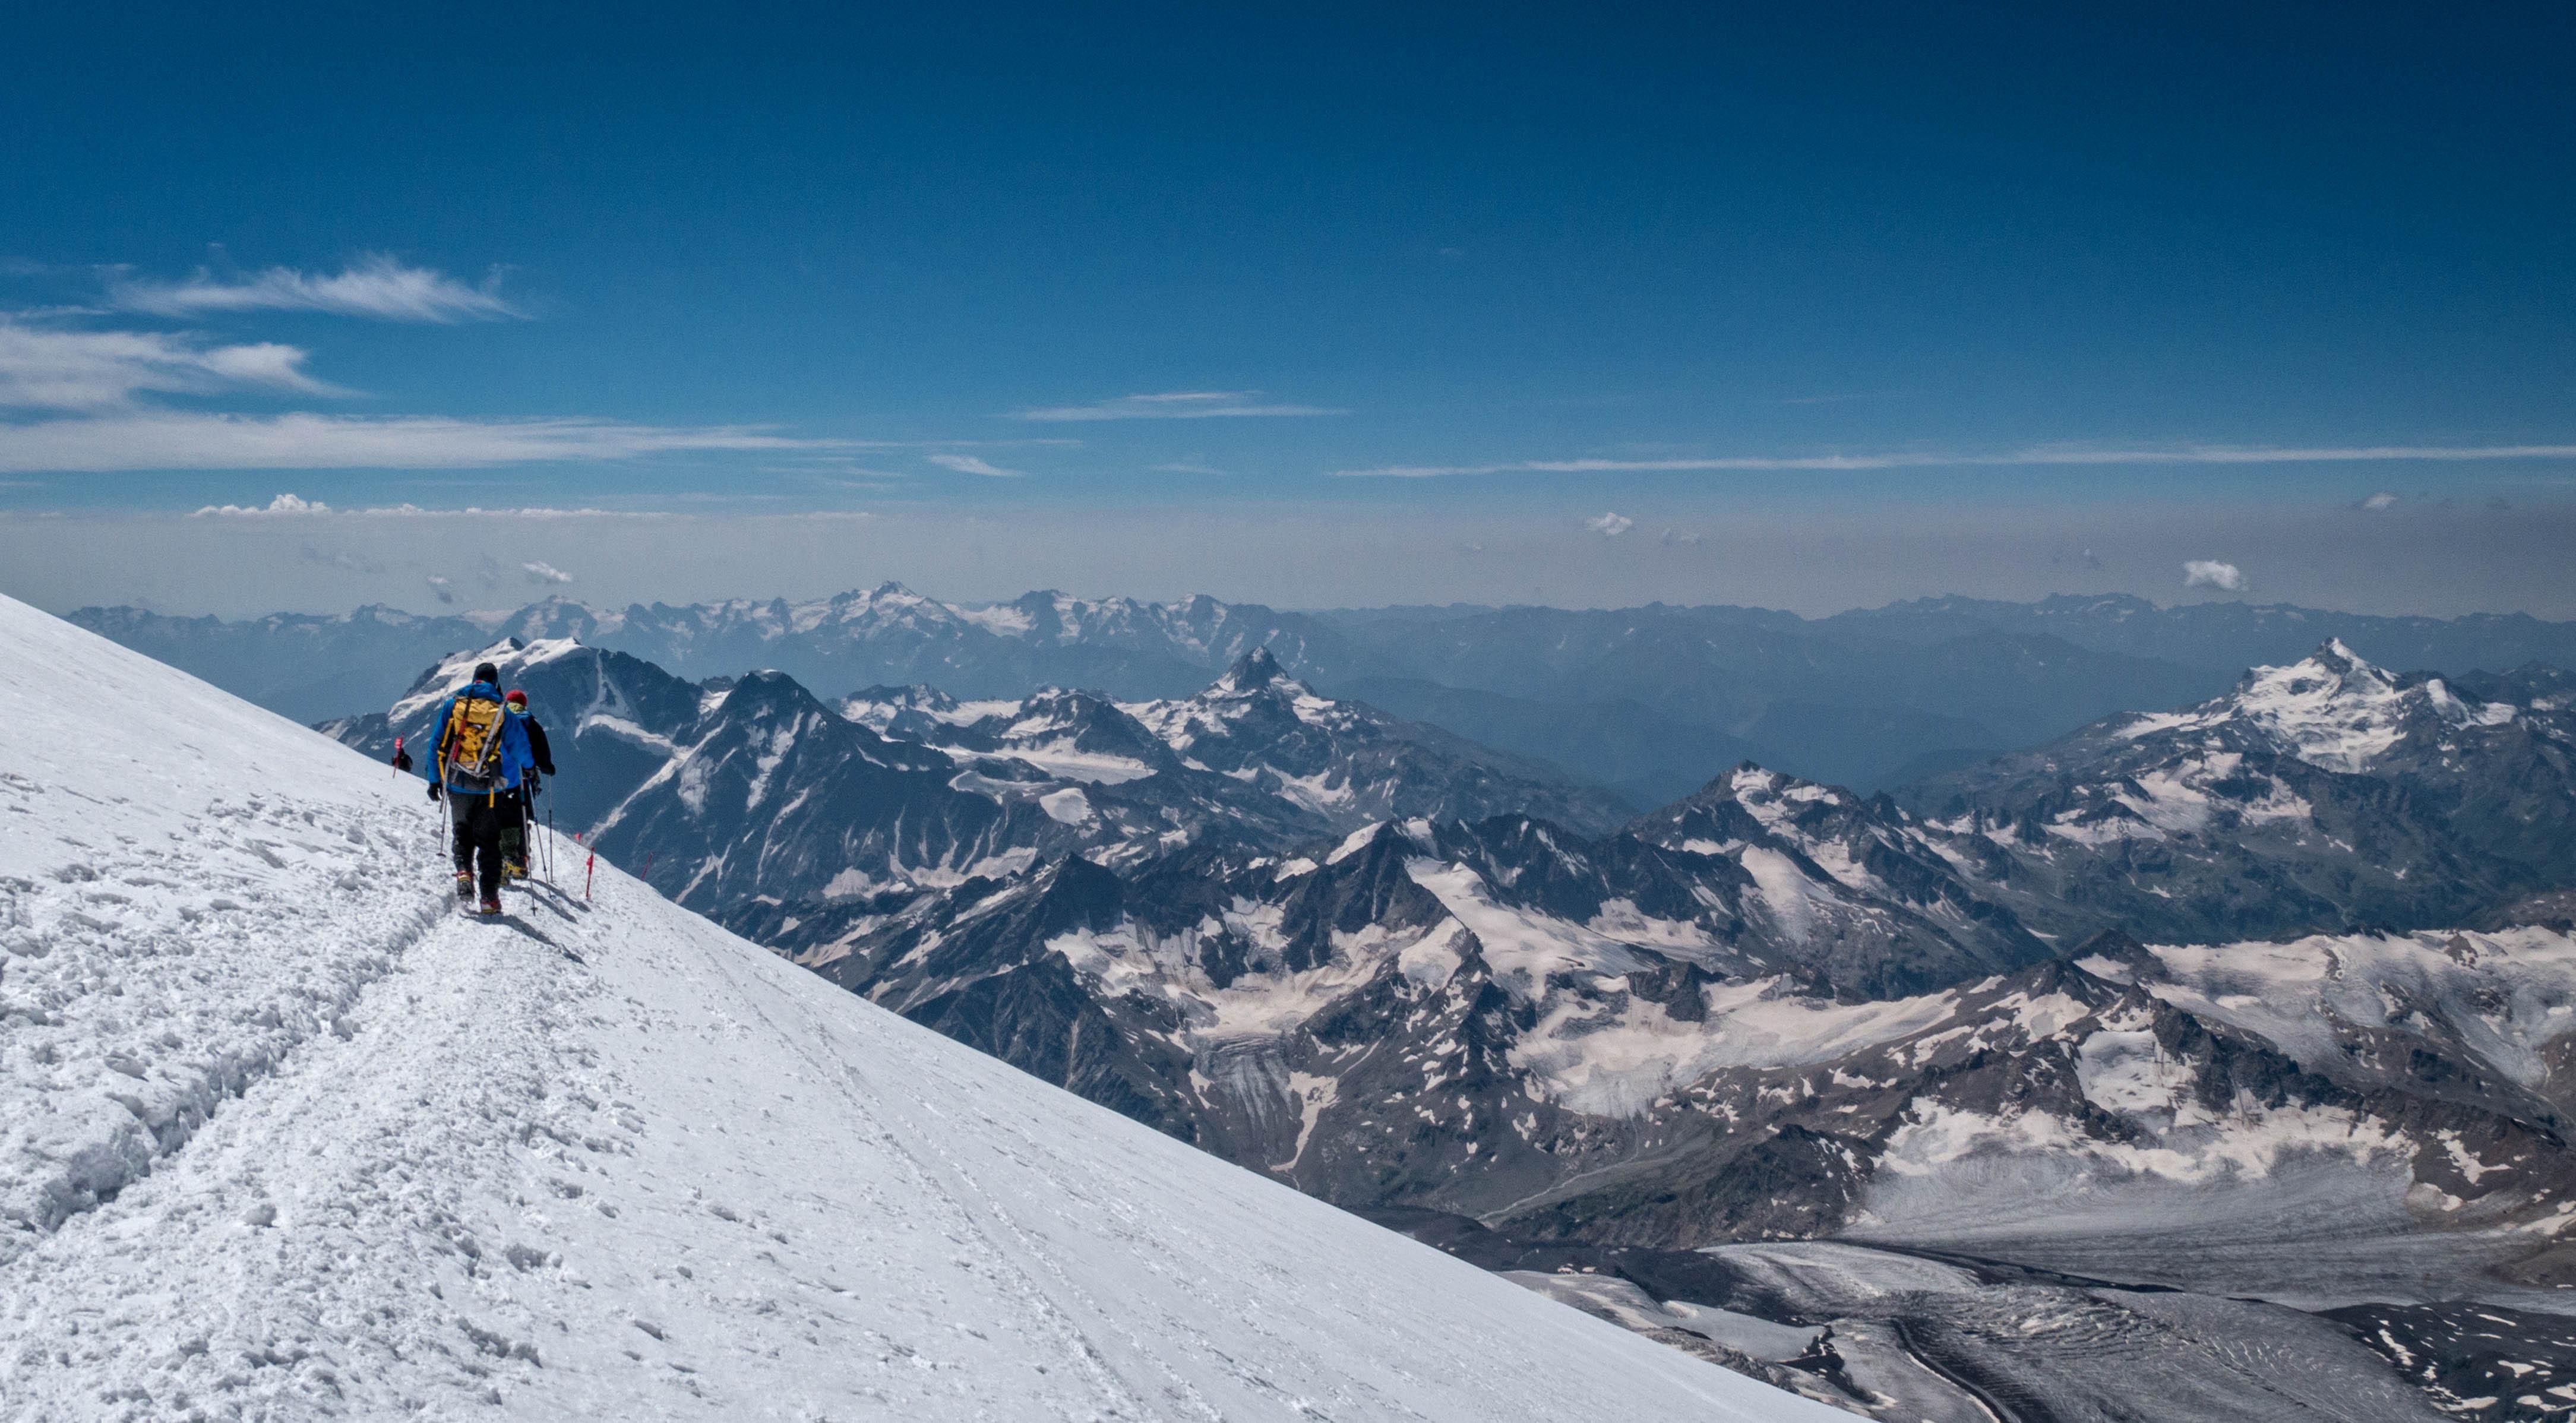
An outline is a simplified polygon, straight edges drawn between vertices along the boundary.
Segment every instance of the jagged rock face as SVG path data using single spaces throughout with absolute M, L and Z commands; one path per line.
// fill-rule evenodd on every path
M 799 897 L 866 893 L 884 887 L 1023 867 L 1047 850 L 1072 848 L 1085 838 L 1077 821 L 1051 812 L 1041 785 L 979 785 L 982 795 L 952 785 L 960 776 L 945 756 L 884 738 L 841 718 L 785 676 L 772 673 L 741 679 L 690 733 L 689 744 L 600 824 L 595 843 L 625 863 L 656 862 L 650 879 L 685 904 L 710 905 L 758 896 Z
M 558 818 L 692 906 L 861 899 L 899 888 L 943 888 L 976 876 L 1008 876 L 1068 852 L 1124 867 L 1198 847 L 1277 848 L 1349 827 L 1354 806 L 1417 810 L 1564 809 L 1606 821 L 1612 801 L 1565 785 L 1560 777 L 1429 729 L 1314 696 L 1256 653 L 1201 698 L 1127 708 L 1090 693 L 1057 690 L 1013 702 L 964 702 L 927 688 L 881 691 L 830 710 L 780 672 L 691 685 L 649 664 L 567 640 L 509 640 L 443 660 L 388 712 L 324 724 L 325 733 L 383 757 L 397 734 L 422 747 L 436 708 L 486 658 L 500 664 L 503 684 L 523 687 L 552 734 L 562 774 L 552 784 Z M 1139 712 L 1161 718 L 1184 744 L 1222 741 L 1221 768 L 1188 757 Z
M 822 705 L 782 673 L 745 677 L 711 705 L 674 759 L 600 824 L 597 843 L 630 864 L 655 856 L 652 880 L 689 904 L 714 908 L 755 900 L 798 902 L 867 897 L 897 889 L 945 888 L 973 878 L 1014 875 L 1053 857 L 1082 852 L 1114 866 L 1139 863 L 1193 844 L 1238 845 L 1314 834 L 1316 821 L 1211 774 L 1180 769 L 1135 780 L 1100 779 L 1095 769 L 890 740 Z
M 1288 676 L 1265 647 L 1248 654 L 1201 694 L 1181 700 L 1119 704 L 1094 694 L 1051 689 L 1021 701 L 961 701 L 929 687 L 871 688 L 845 700 L 842 713 L 893 736 L 963 752 L 1012 756 L 1066 776 L 1107 783 L 1210 776 L 1236 788 L 1235 803 L 1276 803 L 1267 820 L 1274 830 L 1294 831 L 1278 811 L 1302 818 L 1298 822 L 1344 833 L 1374 822 L 1418 818 L 1477 820 L 1495 814 L 1532 814 L 1592 831 L 1616 825 L 1627 813 L 1615 796 L 1574 785 L 1552 767 L 1474 744 L 1431 726 L 1395 718 L 1360 703 L 1327 699 Z
M 2567 691 L 2546 674 L 2479 679 L 2482 699 L 2465 697 L 2438 677 L 2390 675 L 2332 642 L 2301 663 L 2252 671 L 2232 694 L 2181 712 L 2117 716 L 2049 746 L 1985 763 L 1911 788 L 1904 797 L 1935 845 L 2032 924 L 2074 936 L 2117 924 L 2145 936 L 2203 940 L 2381 924 L 2405 927 L 2455 923 L 2523 895 L 2576 885 L 2576 720 Z
M 504 685 L 528 690 L 533 711 L 547 724 L 560 773 L 548 790 L 560 829 L 578 831 L 694 908 L 752 899 L 804 901 L 954 884 L 969 876 L 1015 873 L 1054 855 L 1082 851 L 1121 865 L 1197 843 L 1235 845 L 1307 839 L 1326 830 L 1320 819 L 1231 778 L 1183 767 L 1145 733 L 1105 749 L 1077 734 L 1064 755 L 1033 760 L 887 738 L 828 709 L 781 673 L 689 684 L 644 662 L 561 639 L 531 643 L 512 639 L 442 661 L 388 712 L 323 725 L 325 733 L 382 758 L 400 733 L 419 755 L 436 709 L 482 659 L 498 664 Z M 1101 769 L 1121 749 L 1161 755 L 1156 773 L 1130 783 Z M 1107 704 L 1069 693 L 1048 705 L 1067 716 Z
M 1178 755 L 1119 705 L 1094 693 L 1051 688 L 1025 699 L 963 702 L 933 687 L 871 687 L 841 701 L 841 714 L 892 737 L 961 752 L 1007 756 L 1094 783 L 1117 783 L 1185 769 Z
M 1653 1121 L 1647 1106 L 1732 1060 L 1767 1003 L 1785 997 L 1832 1018 L 1837 964 L 1861 964 L 1873 979 L 1906 962 L 1933 983 L 2031 962 L 2046 951 L 2003 917 L 1993 942 L 1959 943 L 1899 903 L 1868 903 L 1815 868 L 1808 893 L 1842 920 L 1820 936 L 1816 916 L 1785 924 L 1737 860 L 1620 835 L 1597 842 L 1522 816 L 1468 825 L 1428 822 L 1368 828 L 1329 849 L 1284 859 L 1204 852 L 1155 862 L 1121 877 L 1075 860 L 1005 883 L 973 882 L 932 901 L 753 907 L 731 922 L 887 1006 L 953 1029 L 1079 1091 L 1077 1072 L 1123 1110 L 1304 1187 L 1351 1203 L 1414 1201 L 1481 1210 L 1544 1194 L 1568 1175 L 1712 1133 L 1710 1121 Z M 1052 1023 L 1070 1037 L 1002 1042 L 956 1018 L 959 1001 L 1012 1003 L 1015 1021 Z M 1046 912 L 1071 894 L 1079 886 L 1082 918 Z
M 1504 1224 L 1521 1236 L 1662 1247 L 1846 1232 L 1896 1242 L 2045 1241 L 2049 1212 L 2093 1212 L 2095 1228 L 2136 1242 L 2183 1229 L 2194 1192 L 2342 1201 L 2316 1229 L 2340 1240 L 2431 1224 L 2549 1221 L 2576 1181 L 2561 1135 L 2566 1005 L 2576 1001 L 2576 944 L 2550 930 L 2163 950 L 2107 937 L 2077 958 L 1964 977 L 1904 996 L 1837 999 L 1784 970 L 1748 920 L 1730 944 L 1699 921 L 1563 917 L 1605 853 L 1523 860 L 1542 828 L 1492 826 L 1358 835 L 1327 856 L 1227 864 L 1221 856 L 1162 863 L 1126 877 L 1072 860 L 1008 883 L 973 883 L 936 900 L 844 907 L 824 919 L 751 925 L 835 981 L 1244 1164 L 1350 1206 L 1423 1206 Z M 1627 840 L 1635 855 L 1718 891 L 1734 862 Z
M 2049 949 L 2025 930 L 2013 914 L 1979 890 L 1924 832 L 1883 796 L 1864 800 L 1844 790 L 1781 775 L 1747 763 L 1714 781 L 1699 793 L 1638 820 L 1627 833 L 1663 848 L 1724 859 L 1742 869 L 1753 907 L 1782 939 L 1812 946 L 1804 958 L 1817 974 L 1849 994 L 1889 997 L 1997 968 L 2016 968 L 2047 956 Z

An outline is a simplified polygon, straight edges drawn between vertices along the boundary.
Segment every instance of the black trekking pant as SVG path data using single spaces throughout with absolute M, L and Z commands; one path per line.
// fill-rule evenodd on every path
M 504 860 L 525 867 L 527 851 L 527 829 L 529 805 L 525 788 L 500 791 L 498 801 L 501 815 L 499 835 L 500 850 Z
M 457 871 L 477 871 L 476 856 L 480 856 L 478 882 L 483 899 L 497 900 L 504 879 L 500 837 L 506 817 L 517 814 L 500 793 L 450 793 L 449 798 L 454 817 L 454 860 Z

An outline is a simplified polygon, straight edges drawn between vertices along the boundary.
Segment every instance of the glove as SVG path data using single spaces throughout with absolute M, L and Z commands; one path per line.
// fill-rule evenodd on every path
M 443 785 L 437 781 L 430 781 L 428 788 L 428 798 L 433 802 L 440 801 L 443 791 Z
M 542 784 L 540 773 L 532 772 L 525 777 L 525 790 L 528 797 L 533 798 L 540 792 Z

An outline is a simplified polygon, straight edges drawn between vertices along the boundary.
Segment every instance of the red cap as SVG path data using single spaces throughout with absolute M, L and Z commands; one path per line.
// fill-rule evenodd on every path
M 513 688 L 506 693 L 504 698 L 506 702 L 523 705 L 528 701 L 524 690 Z

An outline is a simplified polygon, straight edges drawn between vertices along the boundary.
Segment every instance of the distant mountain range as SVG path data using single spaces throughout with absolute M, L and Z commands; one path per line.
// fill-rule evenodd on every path
M 739 904 L 719 915 L 862 993 L 1182 1135 L 1354 1206 L 1430 1206 L 1493 1221 L 1568 1198 L 1549 1230 L 1668 1247 L 1770 1230 L 1847 1225 L 1877 1167 L 1862 1146 L 1952 1092 L 1966 1111 L 2029 1102 L 2069 1022 L 2193 1043 L 2290 1030 L 2230 1018 L 2220 987 L 2195 1027 L 2134 985 L 2161 973 L 2125 929 L 2202 945 L 2297 934 L 2383 935 L 2444 929 L 2520 897 L 2576 884 L 2576 717 L 2554 684 L 2514 700 L 2468 701 L 2436 679 L 2388 675 L 2331 643 L 2307 660 L 2251 674 L 2234 694 L 2177 713 L 2119 716 L 2062 743 L 1939 783 L 1944 819 L 1748 765 L 1607 835 L 1587 835 L 1529 813 L 1379 822 L 1332 844 L 1263 847 L 1248 840 L 1118 865 L 1064 858 L 920 899 Z M 2491 1035 L 2392 1010 L 2426 1055 L 2485 1083 L 2464 1100 L 2549 1132 L 2558 1109 L 2505 1091 Z M 1777 1151 L 1750 1197 L 1739 1153 Z M 1631 1177 L 1653 1183 L 1640 1205 L 1608 1190 Z M 1878 1104 L 1861 1131 L 1840 1088 Z M 1783 1194 L 1782 1172 L 1825 1195 Z M 1724 1201 L 1674 1206 L 1712 1188 Z M 1998 1071 L 2014 1085 L 1969 1089 Z
M 1089 694 L 1054 691 L 1016 702 L 959 703 L 929 688 L 898 689 L 828 707 L 783 672 L 689 683 L 646 661 L 564 639 L 509 640 L 444 658 L 386 711 L 320 723 L 323 732 L 379 758 L 432 741 L 431 716 L 484 659 L 530 696 L 561 770 L 548 803 L 561 819 L 692 907 L 865 898 L 1014 873 L 1071 854 L 1122 867 L 1222 845 L 1261 850 L 1346 833 L 1377 818 L 1528 813 L 1591 829 L 1614 824 L 1626 814 L 1615 797 L 1570 783 L 1560 772 L 1358 704 L 1321 698 L 1256 650 L 1195 697 L 1121 706 Z
M 2576 684 L 2552 668 L 2447 680 L 2420 673 L 2394 676 L 2332 640 L 2305 660 L 2250 672 L 2230 694 L 2177 711 L 2116 716 L 2061 740 L 1916 783 L 1897 798 L 1973 880 L 2035 924 L 2073 935 L 2115 926 L 2143 936 L 2202 941 L 2337 929 L 2460 923 L 2489 907 L 2576 882 Z
M 1553 765 L 1642 809 L 1689 794 L 1717 767 L 1747 759 L 1806 778 L 1866 790 L 1891 787 L 2054 738 L 2114 712 L 2160 709 L 2223 693 L 2249 665 L 2290 662 L 2331 637 L 2384 665 L 2460 676 L 2576 664 L 2576 625 L 2521 617 L 2389 618 L 2227 602 L 2161 608 L 2133 596 L 2061 597 L 2030 604 L 1935 598 L 1813 620 L 1761 609 L 1659 606 L 1611 611 L 1468 607 L 1295 613 L 1197 596 L 1173 604 L 1039 592 L 989 607 L 950 605 L 890 584 L 810 602 L 745 601 L 605 610 L 553 599 L 508 613 L 424 617 L 376 607 L 334 617 L 283 614 L 237 624 L 115 608 L 79 609 L 71 620 L 303 721 L 383 707 L 444 655 L 512 635 L 531 642 L 564 638 L 633 655 L 690 680 L 780 670 L 828 703 L 873 686 L 929 685 L 959 699 L 1021 699 L 1049 686 L 1083 688 L 1122 703 L 1188 697 L 1245 653 L 1266 647 L 1286 671 L 1322 691 Z
M 2117 712 L 2045 744 L 1868 796 L 1745 761 L 1642 816 L 1538 762 L 1318 689 L 1257 643 L 1191 694 L 1135 698 L 1059 689 L 972 697 L 924 683 L 868 685 L 828 701 L 782 671 L 690 681 L 638 657 L 557 636 L 449 656 L 385 710 L 325 728 L 380 755 L 488 654 L 554 726 L 562 813 L 658 888 L 875 1002 L 1206 1149 L 1473 1257 L 1697 1352 L 1884 1417 L 1970 1417 L 2004 1397 L 2034 1417 L 2120 1416 L 2034 1403 L 2151 1387 L 2157 1400 L 2213 1400 L 2209 1375 L 2257 1339 L 2271 1371 L 2191 1416 L 2259 1417 L 2282 1400 L 2358 1388 L 2357 1416 L 2417 1416 L 2423 1402 L 2351 1371 L 2375 1353 L 2434 1404 L 2504 1419 L 2553 1417 L 2546 1404 L 2474 1408 L 2490 1381 L 2576 1391 L 2576 1353 L 2508 1352 L 2459 1308 L 2512 1322 L 2554 1309 L 2576 1266 L 2557 1240 L 2576 1202 L 2576 678 L 2542 667 L 2460 676 L 2388 672 L 2333 638 L 2177 709 Z

